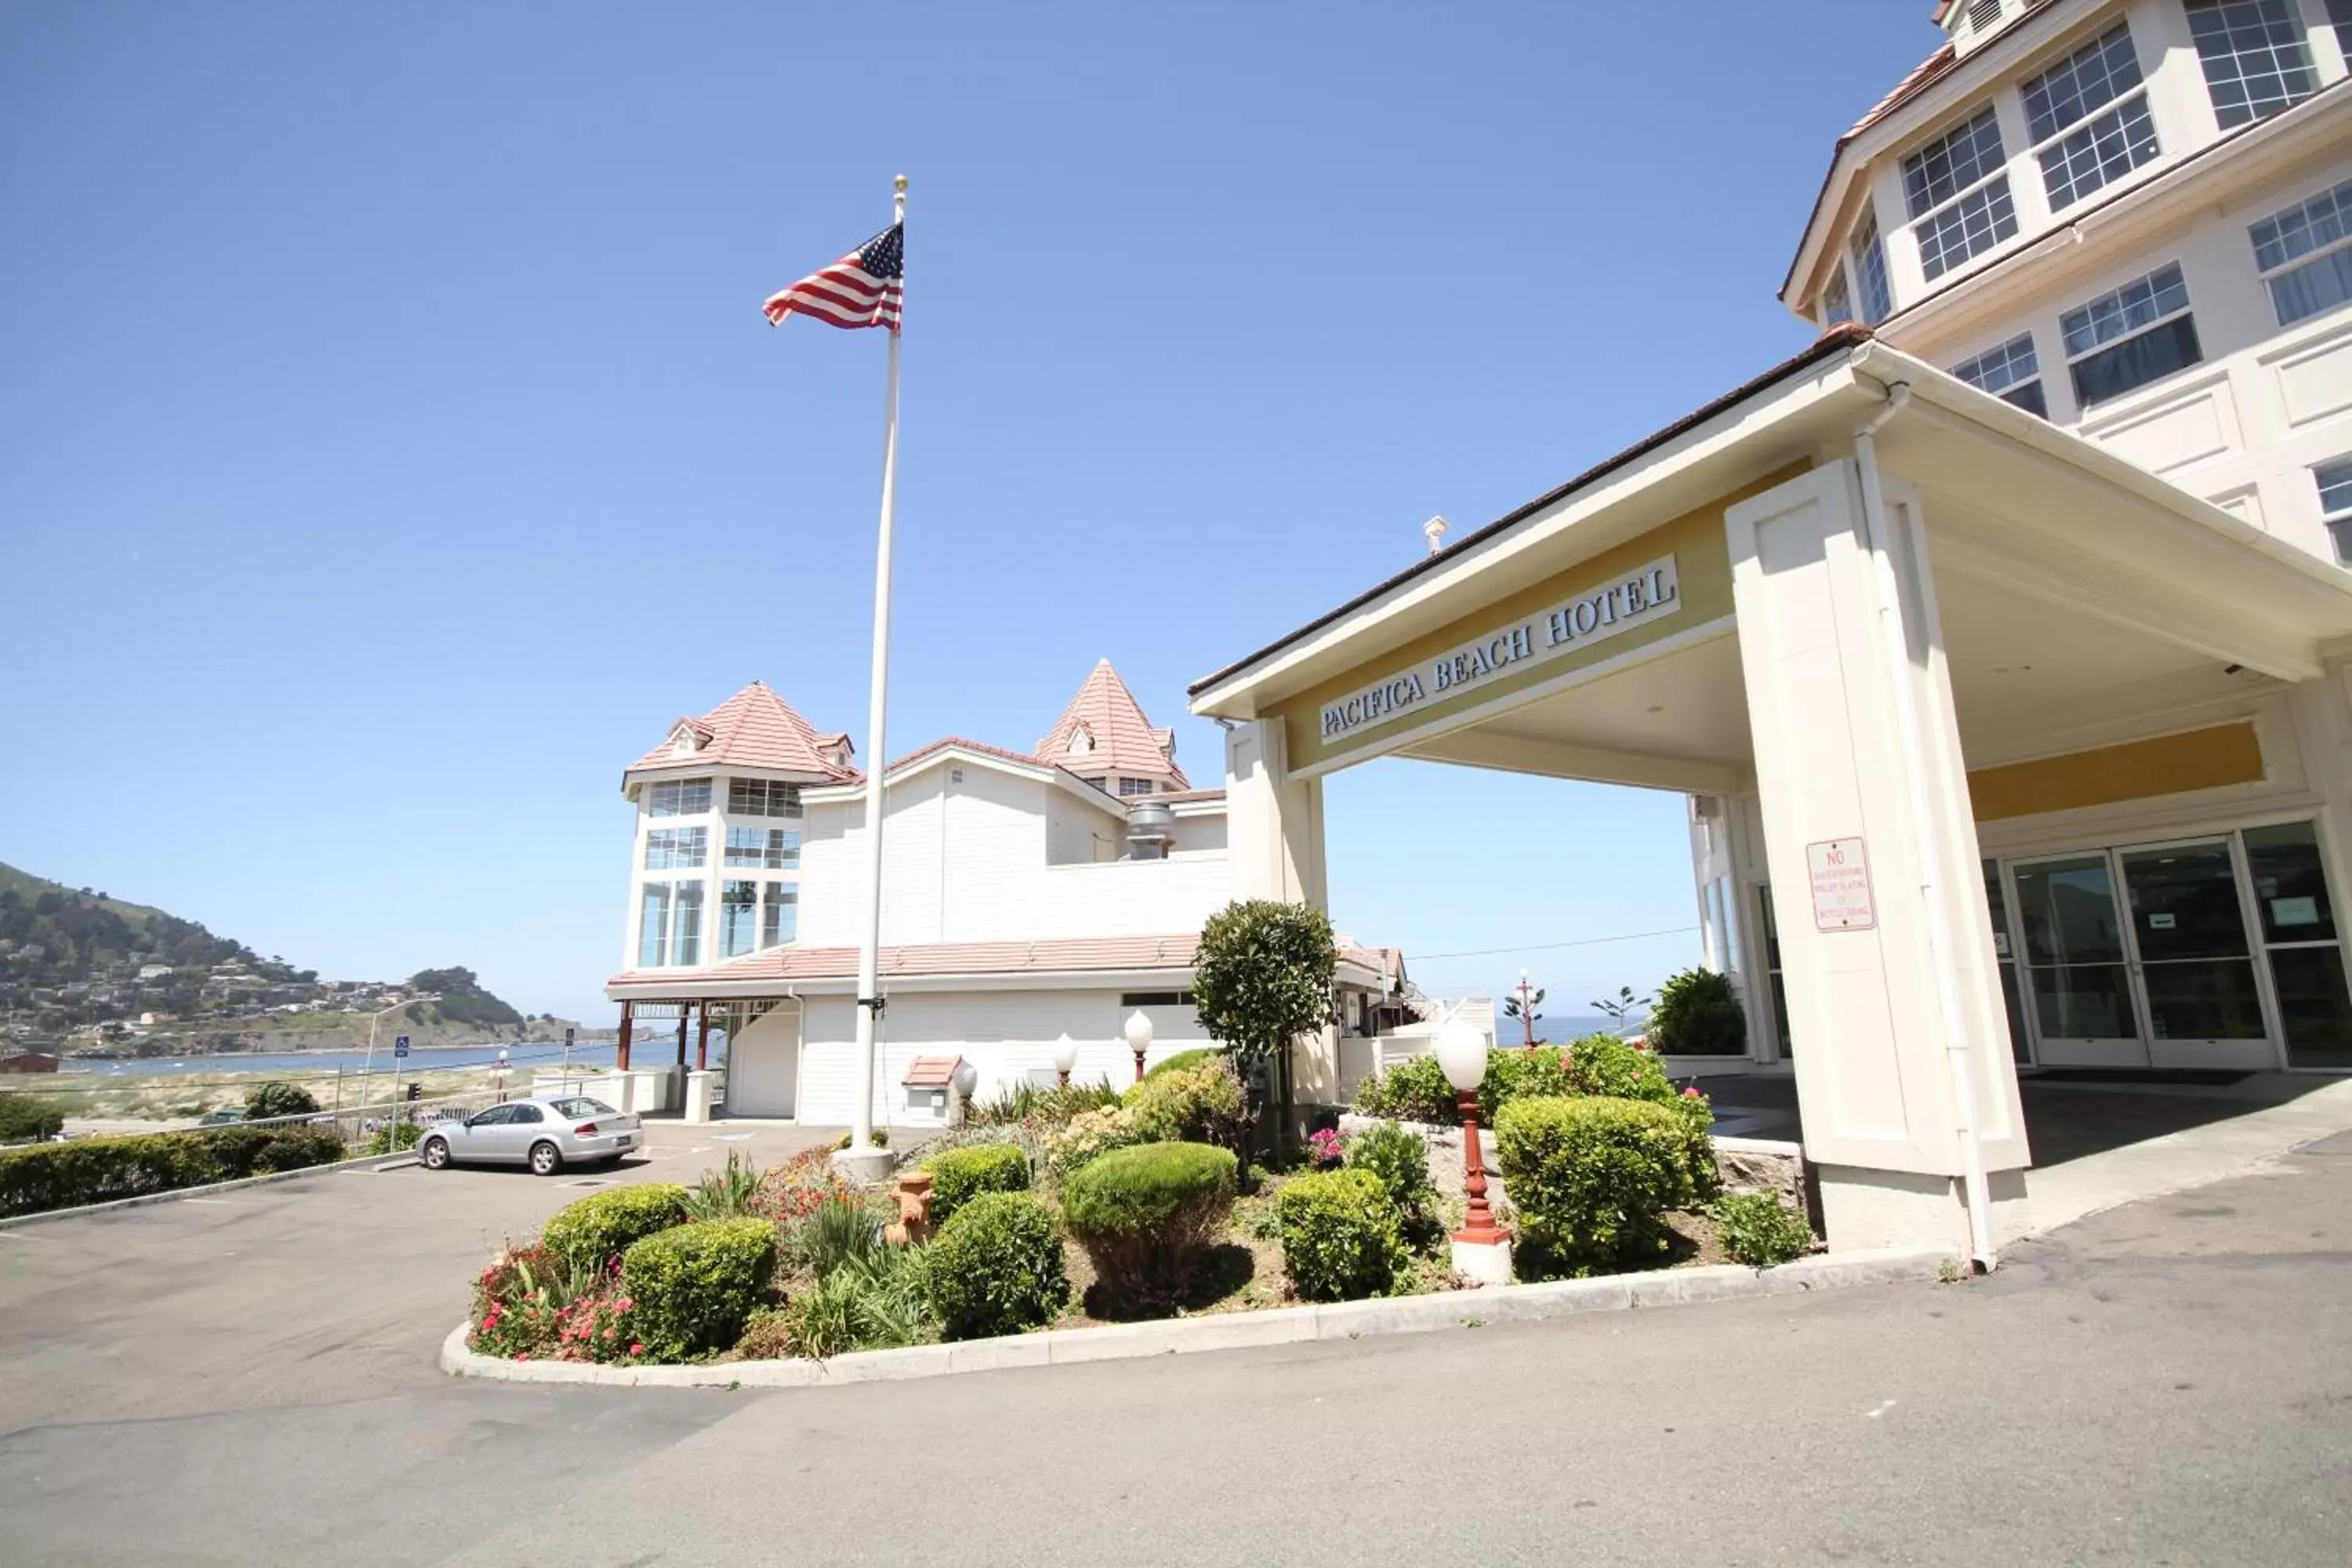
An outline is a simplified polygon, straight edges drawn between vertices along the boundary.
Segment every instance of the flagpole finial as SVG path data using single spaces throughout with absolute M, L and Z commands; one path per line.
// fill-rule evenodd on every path
M 903 173 L 894 176 L 894 220 L 902 223 L 904 218 L 908 178 Z

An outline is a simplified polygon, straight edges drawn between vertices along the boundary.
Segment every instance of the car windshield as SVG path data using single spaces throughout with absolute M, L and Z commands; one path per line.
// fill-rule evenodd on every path
M 583 1097 L 573 1097 L 549 1101 L 559 1115 L 568 1118 L 579 1118 L 618 1114 L 614 1108 L 594 1100 Z

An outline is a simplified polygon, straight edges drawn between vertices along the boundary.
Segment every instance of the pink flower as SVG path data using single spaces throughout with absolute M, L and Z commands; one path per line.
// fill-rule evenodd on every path
M 517 1362 L 521 1362 L 528 1359 L 527 1352 L 520 1351 L 514 1352 L 511 1359 Z
M 1702 1098 L 1701 1093 L 1695 1086 L 1687 1086 L 1682 1090 L 1683 1097 L 1695 1099 Z
M 634 1356 L 642 1356 L 645 1348 L 641 1342 L 633 1342 L 630 1347 L 629 1353 Z

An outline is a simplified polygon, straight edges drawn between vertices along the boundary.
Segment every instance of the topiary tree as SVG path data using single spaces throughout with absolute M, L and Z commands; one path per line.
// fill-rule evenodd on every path
M 245 1109 L 247 1121 L 260 1121 L 277 1118 L 314 1114 L 320 1108 L 310 1092 L 297 1084 L 282 1080 L 268 1080 L 254 1086 L 246 1095 Z
M 1271 1062 L 1283 1113 L 1280 1135 L 1286 1139 L 1291 1100 L 1290 1047 L 1298 1036 L 1318 1032 L 1337 1020 L 1333 994 L 1337 952 L 1328 916 L 1308 905 L 1261 900 L 1236 900 L 1205 922 L 1196 954 L 1192 987 L 1196 1015 L 1206 1032 L 1233 1054 L 1244 1071 L 1260 1062 Z
M 1738 1055 L 1745 1050 L 1747 1031 L 1744 1009 L 1728 976 L 1703 968 L 1694 968 L 1673 974 L 1662 984 L 1647 1020 L 1648 1042 L 1654 1051 L 1666 1055 Z

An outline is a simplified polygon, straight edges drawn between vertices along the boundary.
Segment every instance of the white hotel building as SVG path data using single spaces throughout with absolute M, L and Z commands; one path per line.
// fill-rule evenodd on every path
M 2021 1223 L 2030 1187 L 2018 1072 L 2063 1068 L 2340 1071 L 2352 1067 L 2352 1008 L 2335 893 L 2352 885 L 2352 0 L 1979 0 L 1937 10 L 1948 40 L 1838 142 L 1780 297 L 1823 335 L 1807 351 L 1193 686 L 1192 710 L 1228 721 L 1228 823 L 1237 893 L 1323 900 L 1322 779 L 1389 753 L 1686 794 L 1707 960 L 1737 980 L 1750 1018 L 1743 1070 L 1791 1070 L 1833 1247 L 1964 1241 L 1983 1254 Z
M 1066 1033 L 1080 1046 L 1075 1080 L 1129 1082 L 1137 1068 L 1120 1026 L 1139 1007 L 1156 1026 L 1150 1060 L 1207 1044 L 1186 994 L 1198 931 L 1230 899 L 1224 790 L 1194 788 L 1175 759 L 1173 731 L 1153 727 L 1111 664 L 1103 659 L 1030 752 L 949 737 L 898 759 L 886 772 L 881 1021 L 875 1100 L 877 1122 L 934 1126 L 946 1117 L 953 1065 L 970 1063 L 976 1097 L 1020 1081 L 1054 1081 L 1054 1045 Z M 725 1111 L 845 1123 L 854 1100 L 856 949 L 865 906 L 864 782 L 845 734 L 818 732 L 768 686 L 755 681 L 705 716 L 676 720 L 661 744 L 626 768 L 622 792 L 637 808 L 622 970 L 606 989 L 623 1006 L 623 1068 L 668 1082 L 689 1061 L 705 1064 L 712 1030 L 726 1035 Z M 1340 955 L 1342 1015 L 1360 1035 L 1394 1025 L 1408 1010 L 1401 956 L 1350 949 Z

